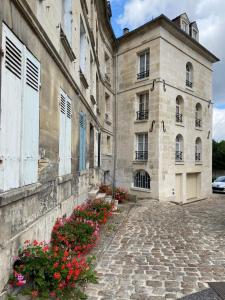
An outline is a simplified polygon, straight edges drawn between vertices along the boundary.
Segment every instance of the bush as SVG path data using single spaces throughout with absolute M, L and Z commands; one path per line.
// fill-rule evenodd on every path
M 36 241 L 31 244 L 28 240 L 23 250 L 20 250 L 19 255 L 14 266 L 14 273 L 11 277 L 9 283 L 13 286 L 18 286 L 27 285 L 26 292 L 32 295 L 33 298 L 37 297 L 40 299 L 54 298 L 69 299 L 68 297 L 76 295 L 80 295 L 78 299 L 84 299 L 85 296 L 80 289 L 86 282 L 96 282 L 96 276 L 92 266 L 92 258 L 87 259 L 84 257 L 75 257 L 72 253 L 57 246 L 50 247 L 42 242 L 40 244 Z
M 96 199 L 94 200 L 90 200 L 88 201 L 84 204 L 75 208 L 73 214 L 72 213 L 72 218 L 80 218 L 94 221 L 99 223 L 97 224 L 104 224 L 106 223 L 109 216 L 111 216 L 111 213 L 113 205 L 101 199 Z
M 43 299 L 55 298 L 59 300 L 64 299 L 87 299 L 81 289 L 84 284 L 88 282 L 96 282 L 96 275 L 93 269 L 92 262 L 93 258 L 85 258 L 85 255 L 95 246 L 99 236 L 99 224 L 105 224 L 112 211 L 112 205 L 101 199 L 95 199 L 75 208 L 70 218 L 58 218 L 53 228 L 52 235 L 51 244 L 41 243 L 34 241 L 31 245 L 30 241 L 25 241 L 25 247 L 21 250 L 14 264 L 14 269 L 9 281 L 10 285 L 14 286 L 26 286 L 26 292 L 34 298 Z
M 116 187 L 118 188 L 115 188 L 115 191 L 114 198 L 119 201 L 119 203 L 123 202 L 127 200 L 128 200 L 128 190 L 124 188 L 120 187 Z M 102 193 L 106 193 L 108 195 L 112 195 L 112 187 L 104 184 L 101 184 L 100 188 L 99 186 L 99 191 Z
M 97 240 L 99 236 L 99 227 L 98 223 L 82 218 L 77 218 L 72 217 L 68 219 L 58 219 L 56 223 L 53 228 L 52 235 L 52 245 L 60 245 L 66 249 L 71 250 L 77 254 L 87 254 L 89 250 L 90 250 L 94 247 Z

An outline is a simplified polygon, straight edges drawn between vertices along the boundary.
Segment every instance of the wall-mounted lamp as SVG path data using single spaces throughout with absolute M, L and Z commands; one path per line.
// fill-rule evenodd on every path
M 155 78 L 152 83 L 152 88 L 149 90 L 153 91 L 155 86 L 156 80 Z
M 208 103 L 208 109 L 212 103 L 212 101 L 211 99 Z
M 155 123 L 155 120 L 153 120 L 151 126 L 151 127 L 149 131 L 149 132 L 153 132 L 154 127 Z
M 163 89 L 165 93 L 166 91 L 166 84 L 164 79 L 163 81 Z
M 163 120 L 161 122 L 163 126 L 163 132 L 166 132 L 165 124 Z
M 211 138 L 210 137 L 210 133 L 211 133 L 209 129 L 207 139 Z

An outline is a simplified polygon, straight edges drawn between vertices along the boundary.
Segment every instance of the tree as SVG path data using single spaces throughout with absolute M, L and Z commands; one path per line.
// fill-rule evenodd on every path
M 213 142 L 213 154 L 212 158 L 213 162 L 213 169 L 218 170 L 225 170 L 225 140 L 218 142 L 217 143 L 214 139 Z

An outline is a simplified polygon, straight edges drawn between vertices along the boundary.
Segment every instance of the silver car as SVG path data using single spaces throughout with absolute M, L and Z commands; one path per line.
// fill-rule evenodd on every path
M 218 192 L 225 193 L 225 176 L 221 176 L 217 178 L 212 184 L 213 193 L 214 192 Z

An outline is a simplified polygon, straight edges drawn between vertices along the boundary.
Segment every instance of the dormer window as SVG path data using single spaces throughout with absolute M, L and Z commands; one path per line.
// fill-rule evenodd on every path
M 182 21 L 182 30 L 184 30 L 187 34 L 189 30 L 188 29 L 189 25 L 184 21 Z

